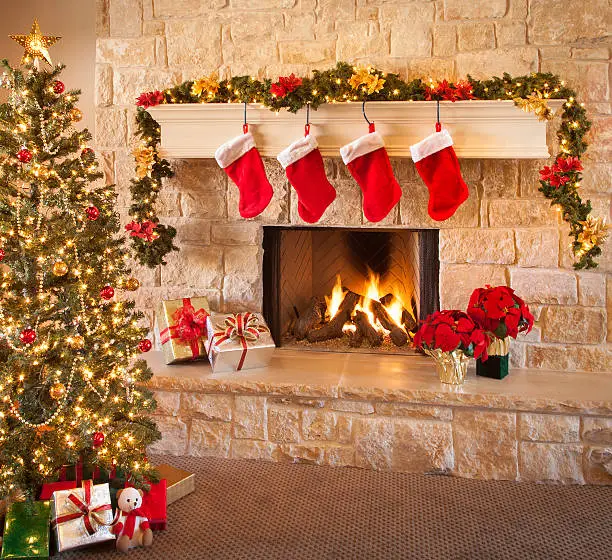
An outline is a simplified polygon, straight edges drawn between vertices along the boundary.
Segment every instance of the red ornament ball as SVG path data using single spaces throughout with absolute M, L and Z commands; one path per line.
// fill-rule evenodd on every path
M 105 441 L 105 437 L 104 433 L 100 432 L 94 432 L 92 442 L 93 448 L 97 448 L 103 445 Z
M 19 150 L 17 154 L 17 159 L 22 163 L 29 163 L 32 159 L 33 156 L 31 151 L 24 147 Z
M 142 339 L 138 344 L 138 348 L 141 353 L 145 353 L 151 350 L 152 348 L 152 342 L 148 339 Z
M 37 336 L 35 330 L 30 328 L 27 328 L 22 331 L 21 332 L 19 336 L 20 340 L 23 344 L 31 344 L 35 341 Z
M 5 255 L 5 251 L 2 249 L 0 249 L 0 262 L 4 259 Z
M 94 150 L 93 149 L 89 147 L 86 147 L 82 149 L 81 154 L 81 158 L 85 158 L 94 154 Z
M 103 288 L 100 292 L 100 296 L 102 299 L 109 300 L 114 297 L 114 289 L 112 286 L 108 285 L 103 287 Z
M 58 95 L 64 92 L 65 88 L 65 87 L 64 83 L 58 80 L 56 81 L 55 81 L 53 85 L 53 89 L 54 93 L 58 94 Z
M 94 206 L 90 206 L 85 210 L 88 219 L 92 221 L 94 221 L 98 219 L 100 215 L 100 212 L 98 208 Z

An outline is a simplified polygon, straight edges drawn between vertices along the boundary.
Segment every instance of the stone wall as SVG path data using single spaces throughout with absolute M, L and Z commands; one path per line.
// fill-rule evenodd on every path
M 594 122 L 581 192 L 592 200 L 596 214 L 609 216 L 611 188 L 610 143 L 609 39 L 606 27 L 607 0 L 564 2 L 557 0 L 415 0 L 411 1 L 353 0 L 98 0 L 96 141 L 103 158 L 108 181 L 118 183 L 120 209 L 125 215 L 133 166 L 129 153 L 134 140 L 134 100 L 141 91 L 171 85 L 218 69 L 222 77 L 247 73 L 263 77 L 306 73 L 315 68 L 327 68 L 339 60 L 372 63 L 407 77 L 459 78 L 469 74 L 481 78 L 506 71 L 518 75 L 537 70 L 560 73 L 580 93 Z M 574 272 L 565 223 L 538 191 L 537 172 L 543 161 L 462 160 L 463 171 L 471 196 L 452 219 L 439 224 L 429 219 L 426 212 L 428 193 L 409 159 L 392 162 L 404 193 L 400 204 L 382 225 L 441 228 L 441 305 L 464 307 L 472 288 L 487 283 L 512 285 L 532 305 L 538 325 L 526 339 L 513 345 L 513 365 L 567 370 L 612 371 L 608 345 L 612 337 L 612 277 L 612 246 L 607 248 L 596 272 Z M 161 219 L 178 226 L 181 251 L 168 257 L 168 266 L 152 271 L 139 271 L 143 285 L 135 297 L 152 320 L 154 306 L 162 298 L 208 294 L 214 309 L 230 310 L 261 307 L 261 224 L 299 224 L 296 199 L 276 161 L 265 162 L 275 193 L 271 206 L 257 220 L 241 220 L 237 211 L 237 191 L 213 160 L 183 160 L 175 163 L 176 177 L 166 183 L 160 202 Z M 339 195 L 322 219 L 324 225 L 365 225 L 363 216 L 352 210 L 362 202 L 359 189 L 338 159 L 325 162 Z M 555 151 L 553 122 L 550 149 Z

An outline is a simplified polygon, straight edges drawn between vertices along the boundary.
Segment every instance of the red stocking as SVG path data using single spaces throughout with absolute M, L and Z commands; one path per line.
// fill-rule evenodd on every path
M 242 135 L 234 138 L 218 148 L 215 153 L 215 157 L 220 167 L 224 169 L 229 178 L 238 186 L 240 192 L 239 209 L 240 215 L 244 218 L 252 218 L 262 213 L 268 205 L 273 195 L 273 189 L 267 178 L 261 157 L 256 147 L 254 139 L 249 131 Z
M 351 174 L 360 186 L 363 193 L 363 209 L 365 217 L 371 222 L 378 222 L 385 218 L 398 202 L 401 196 L 401 189 L 393 173 L 383 140 L 379 133 L 373 131 L 373 126 L 372 131 L 347 145 L 341 148 L 340 153 Z
M 462 178 L 458 161 L 453 146 L 452 138 L 446 129 L 439 132 L 435 132 L 410 148 L 413 160 L 420 176 L 428 188 L 430 195 L 428 206 L 428 212 L 431 218 L 438 221 L 442 221 L 451 217 L 462 203 L 469 197 L 469 191 Z
M 326 178 L 323 161 L 316 139 L 309 134 L 293 143 L 279 154 L 277 158 L 285 170 L 289 181 L 298 194 L 298 213 L 303 220 L 309 223 L 317 222 L 336 196 L 336 191 Z

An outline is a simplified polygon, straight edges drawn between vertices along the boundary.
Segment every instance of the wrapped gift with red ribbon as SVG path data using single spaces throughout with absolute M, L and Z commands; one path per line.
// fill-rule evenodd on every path
M 81 488 L 54 491 L 51 507 L 51 526 L 55 533 L 57 545 L 59 552 L 79 548 L 106 541 L 114 540 L 116 536 L 109 530 L 113 522 L 113 515 L 109 487 L 108 483 L 96 485 L 90 480 L 83 480 Z
M 264 367 L 270 363 L 275 344 L 261 314 L 247 312 L 243 313 L 229 314 L 212 313 L 207 320 L 207 328 L 208 334 L 206 345 L 208 357 L 214 373 L 225 372 Z
M 162 348 L 166 363 L 170 364 L 207 358 L 204 345 L 206 337 L 206 320 L 209 314 L 208 300 L 204 297 L 195 297 L 161 302 L 157 309 L 157 320 Z

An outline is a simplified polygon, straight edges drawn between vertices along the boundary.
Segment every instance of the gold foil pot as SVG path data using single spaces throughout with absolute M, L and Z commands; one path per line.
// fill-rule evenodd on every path
M 430 350 L 424 349 L 425 353 L 432 357 L 435 361 L 437 373 L 441 382 L 446 384 L 459 385 L 463 384 L 466 378 L 469 359 L 462 350 L 457 349 L 451 352 L 444 352 L 439 349 Z
M 488 355 L 497 356 L 504 356 L 509 353 L 510 341 L 510 337 L 506 337 L 502 339 L 494 337 L 488 347 L 487 351 Z

